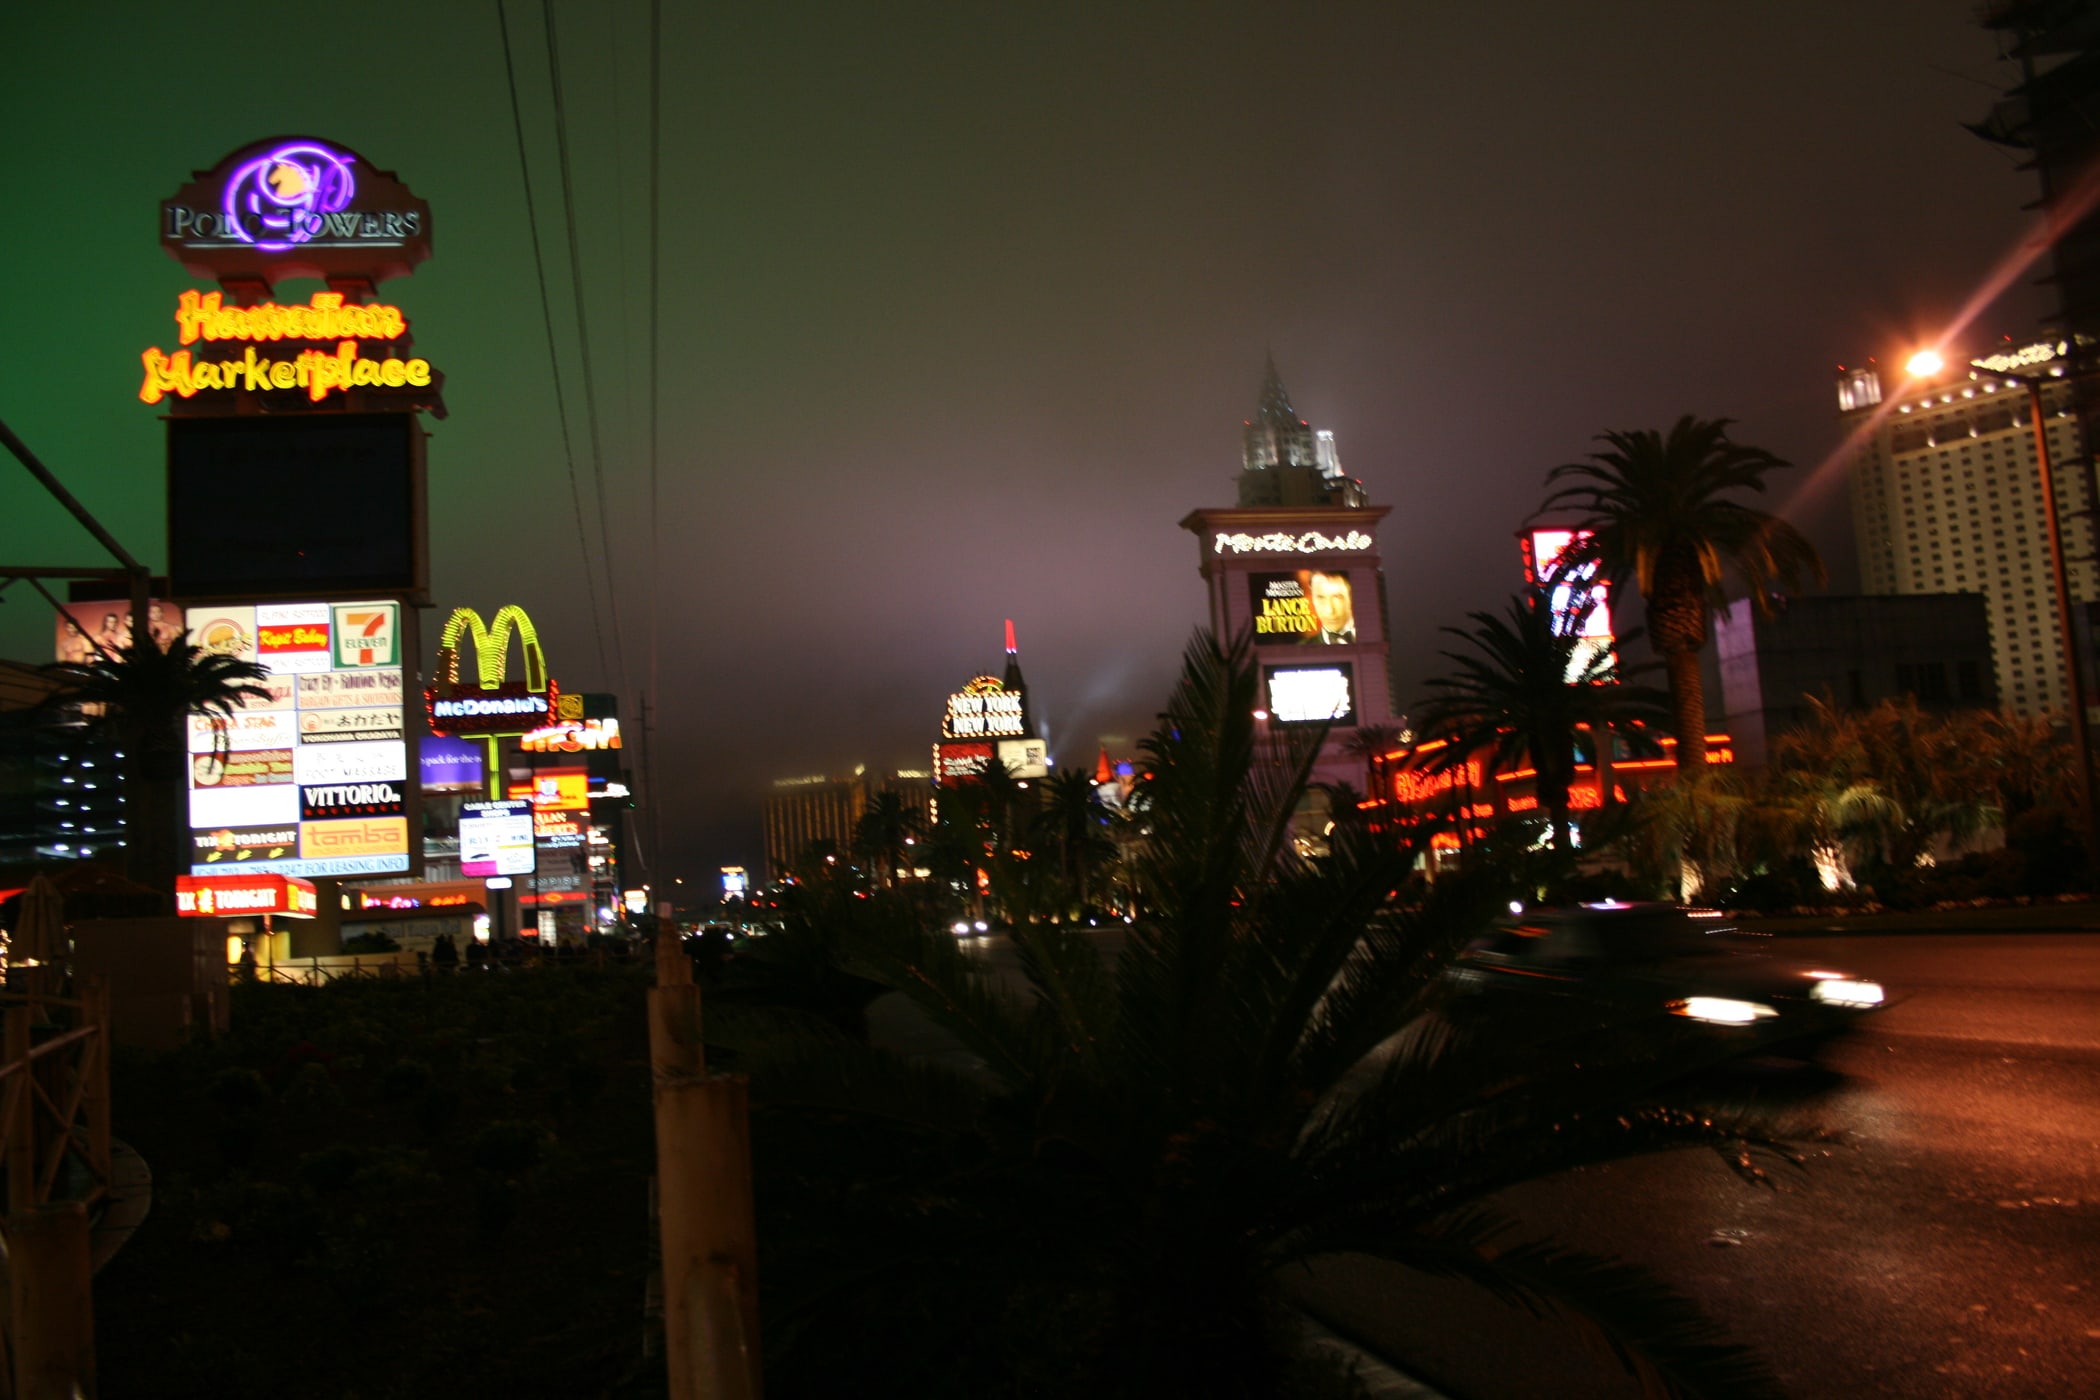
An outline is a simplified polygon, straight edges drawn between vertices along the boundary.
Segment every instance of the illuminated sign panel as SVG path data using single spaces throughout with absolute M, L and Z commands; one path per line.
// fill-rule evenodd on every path
M 249 869 L 306 877 L 408 872 L 412 867 L 408 825 L 406 679 L 400 667 L 399 603 L 290 603 L 192 608 L 185 617 L 192 637 L 204 650 L 258 663 L 268 669 L 267 698 L 243 706 L 222 726 L 203 716 L 190 717 L 189 814 L 192 839 L 191 872 L 200 875 L 234 861 Z
M 471 877 L 531 875 L 535 868 L 533 803 L 525 799 L 468 801 L 462 804 L 459 827 L 461 875 Z
M 178 876 L 176 884 L 177 915 L 192 917 L 275 915 L 306 918 L 317 916 L 318 900 L 315 888 L 309 881 L 276 873 L 245 871 L 235 874 L 215 873 Z
M 1048 776 L 1049 771 L 1046 741 L 1039 739 L 1007 739 L 997 743 L 997 759 L 1012 771 L 1014 777 L 1025 779 L 1042 778 Z
M 987 675 L 974 678 L 962 691 L 950 695 L 943 724 L 943 737 L 947 739 L 973 739 L 991 737 L 1019 737 L 1026 733 L 1022 691 L 1007 689 L 1001 679 Z
M 430 254 L 431 212 L 390 172 L 378 170 L 356 153 L 333 142 L 311 137 L 276 137 L 243 146 L 193 178 L 161 206 L 161 243 L 189 272 L 201 278 L 274 284 L 291 278 L 357 274 L 375 282 L 407 274 Z
M 219 753 L 205 752 L 195 754 L 191 760 L 191 786 L 193 790 L 216 788 L 236 788 L 276 784 L 288 784 L 294 782 L 294 760 L 292 748 Z
M 996 758 L 995 746 L 989 742 L 947 742 L 934 746 L 934 782 L 938 784 L 974 779 L 980 776 L 983 767 Z
M 1600 577 L 1598 567 L 1594 562 L 1573 570 L 1561 568 L 1561 555 L 1587 534 L 1564 528 L 1537 528 L 1521 535 L 1526 581 L 1536 586 L 1549 587 L 1556 632 L 1565 635 L 1580 617 L 1580 641 L 1570 658 L 1568 680 L 1582 675 L 1598 657 L 1610 665 L 1615 641 L 1610 613 L 1607 581 Z
M 498 737 L 521 735 L 557 719 L 559 692 L 549 679 L 535 627 L 522 608 L 506 604 L 487 625 L 472 608 L 456 608 L 441 632 L 438 675 L 424 693 L 429 726 L 434 734 L 480 738 L 492 745 Z M 519 637 L 526 668 L 524 681 L 506 681 L 509 640 L 514 631 Z M 475 670 L 471 678 L 461 678 L 462 643 L 472 646 Z
M 484 757 L 481 746 L 464 739 L 427 735 L 421 739 L 419 756 L 420 784 L 424 792 L 461 791 L 481 791 L 484 786 Z
M 427 359 L 392 353 L 392 344 L 407 337 L 407 320 L 396 306 L 351 303 L 339 292 L 316 292 L 307 305 L 266 304 L 246 308 L 221 306 L 221 293 L 182 292 L 174 315 L 180 344 L 191 347 L 202 337 L 205 346 L 167 352 L 156 346 L 142 351 L 139 401 L 153 405 L 172 395 L 186 400 L 206 391 L 299 392 L 312 404 L 353 389 L 431 389 L 439 380 Z M 366 352 L 361 338 L 378 339 L 389 348 Z M 224 352 L 206 348 L 225 344 Z
M 1332 723 L 1338 726 L 1354 725 L 1356 718 L 1353 666 L 1348 663 L 1312 666 L 1270 666 L 1264 668 L 1265 689 L 1268 695 L 1268 712 L 1280 724 L 1309 724 Z
M 1254 641 L 1259 645 L 1349 644 L 1358 640 L 1353 584 L 1346 569 L 1309 569 L 1292 572 L 1258 572 L 1247 575 Z
M 118 655 L 130 643 L 132 624 L 129 599 L 68 603 L 57 611 L 54 659 L 63 664 L 89 664 L 103 654 Z M 180 611 L 158 599 L 149 601 L 149 632 L 162 651 L 181 633 Z
M 236 865 L 258 860 L 276 860 L 297 854 L 298 830 L 296 823 L 276 826 L 252 827 L 222 827 L 215 830 L 192 832 L 192 862 L 197 865 Z
M 616 750 L 622 747 L 619 721 L 615 718 L 568 719 L 527 732 L 519 742 L 525 752 L 575 752 Z M 564 702 L 581 696 L 561 696 Z
M 1213 551 L 1217 554 L 1272 554 L 1350 552 L 1368 552 L 1374 548 L 1373 536 L 1363 531 L 1351 531 L 1334 536 L 1314 530 L 1297 533 L 1275 532 L 1258 535 L 1243 532 L 1219 533 L 1213 537 Z
M 301 789 L 300 807 L 302 822 L 354 816 L 398 816 L 406 814 L 403 785 L 389 782 L 370 782 L 306 787 Z

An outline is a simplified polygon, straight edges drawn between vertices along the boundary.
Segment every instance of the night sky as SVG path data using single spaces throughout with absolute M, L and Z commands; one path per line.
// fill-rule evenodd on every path
M 1543 474 L 1605 429 L 1663 427 L 1684 412 L 1738 419 L 1738 436 L 1797 462 L 1782 501 L 1838 443 L 1830 369 L 1936 334 L 2025 235 L 2033 177 L 1966 131 L 2013 75 L 1967 0 L 1757 4 L 1195 5 L 663 6 L 660 547 L 652 573 L 647 436 L 647 6 L 557 3 L 619 637 L 606 600 L 540 7 L 512 3 L 511 26 L 587 520 L 579 538 L 559 435 L 494 4 L 220 4 L 9 9 L 0 23 L 7 215 L 0 227 L 0 413 L 136 554 L 164 567 L 160 419 L 136 398 L 141 349 L 171 343 L 175 295 L 194 284 L 156 244 L 157 203 L 233 148 L 271 134 L 325 136 L 394 171 L 432 207 L 437 253 L 411 278 L 383 284 L 445 381 L 450 418 L 430 425 L 434 624 L 454 605 L 528 607 L 563 689 L 619 689 L 631 729 L 657 642 L 664 875 L 761 862 L 757 800 L 776 776 L 924 763 L 948 690 L 1001 663 L 1002 618 L 1016 620 L 1023 664 L 1058 761 L 1090 765 L 1099 737 L 1142 735 L 1205 608 L 1187 510 L 1233 503 L 1240 433 L 1271 351 L 1302 415 L 1337 434 L 1344 466 L 1394 511 L 1381 532 L 1404 698 L 1437 668 L 1438 628 L 1500 603 L 1520 580 L 1513 531 L 1541 497 Z M 102 565 L 98 549 L 10 462 L 0 461 L 0 561 Z M 1857 586 L 1841 488 L 1831 474 L 1789 508 L 1831 556 L 1835 589 Z M 0 656 L 47 660 L 52 622 L 23 584 L 0 607 Z M 2029 337 L 2042 299 L 2022 281 L 1972 332 Z

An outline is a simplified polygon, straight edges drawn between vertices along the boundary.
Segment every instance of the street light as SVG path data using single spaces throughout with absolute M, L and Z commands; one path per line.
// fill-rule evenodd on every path
M 1938 351 L 1926 347 L 1914 353 L 1907 362 L 1905 368 L 1907 373 L 1914 377 L 1925 378 L 1938 374 L 1944 367 L 1945 361 Z

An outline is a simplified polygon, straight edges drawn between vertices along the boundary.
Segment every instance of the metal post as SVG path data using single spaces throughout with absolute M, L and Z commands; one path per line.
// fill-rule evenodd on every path
M 10 1217 L 22 1215 L 35 1204 L 36 1169 L 34 1064 L 30 1058 L 32 1035 L 29 1009 L 24 1005 L 7 1006 L 4 1015 L 4 1050 L 0 1050 L 0 1062 L 15 1067 L 4 1081 L 4 1102 L 8 1110 L 5 1125 L 7 1181 L 7 1212 Z
M 91 1400 L 97 1393 L 93 1340 L 90 1236 L 85 1206 L 78 1201 L 65 1201 L 9 1213 L 6 1226 L 9 1261 L 15 1400 Z
M 2042 380 L 2027 378 L 2022 380 L 2027 391 L 2041 483 L 2051 563 L 2052 581 L 2070 707 L 2080 811 L 2084 825 L 2089 871 L 2099 867 L 2100 831 L 2096 829 L 2090 729 L 2087 713 L 2082 663 L 2071 612 L 2071 603 L 2042 392 Z
M 656 941 L 657 984 L 647 995 L 653 1076 L 663 1304 L 669 1391 L 674 1400 L 756 1400 L 760 1393 L 756 1264 L 746 1080 L 742 1076 L 708 1075 L 701 1036 L 701 1006 L 690 963 L 671 920 L 660 919 Z

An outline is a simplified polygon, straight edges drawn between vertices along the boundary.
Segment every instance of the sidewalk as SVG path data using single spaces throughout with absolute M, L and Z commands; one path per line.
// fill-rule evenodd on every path
M 1797 935 L 1865 935 L 1931 933 L 2100 933 L 2100 903 L 2083 900 L 2073 903 L 2042 903 L 1891 912 L 1742 918 L 1736 924 L 1746 931 L 1780 936 Z

